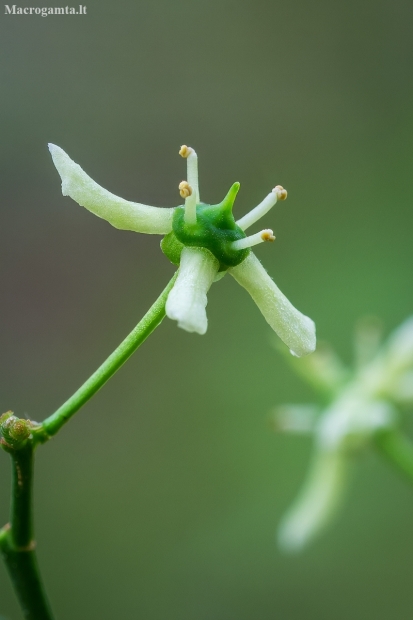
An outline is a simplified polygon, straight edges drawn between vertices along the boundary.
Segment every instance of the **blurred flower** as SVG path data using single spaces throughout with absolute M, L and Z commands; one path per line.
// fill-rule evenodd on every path
M 329 347 L 321 346 L 314 355 L 304 360 L 292 360 L 295 370 L 318 391 L 325 405 L 284 405 L 275 411 L 276 429 L 289 432 L 311 434 L 314 440 L 311 462 L 303 485 L 295 501 L 282 520 L 278 533 L 279 544 L 285 551 L 298 551 L 312 539 L 330 520 L 342 501 L 351 463 L 355 455 L 374 444 L 395 465 L 413 479 L 413 449 L 409 441 L 399 430 L 399 408 L 413 403 L 413 316 L 395 330 L 384 345 L 380 346 L 380 329 L 376 321 L 369 319 L 360 323 L 357 330 L 355 343 L 356 355 L 355 368 L 349 371 Z
M 266 214 L 277 201 L 285 199 L 288 193 L 280 186 L 275 187 L 258 206 L 236 222 L 232 214 L 232 207 L 240 185 L 236 182 L 219 205 L 210 205 L 200 202 L 198 182 L 198 161 L 196 152 L 188 146 L 182 146 L 179 154 L 187 160 L 187 179 L 179 184 L 180 196 L 185 199 L 185 205 L 174 208 L 158 208 L 124 200 L 112 194 L 93 181 L 60 147 L 50 144 L 49 148 L 55 165 L 62 179 L 62 194 L 70 197 L 96 215 L 108 221 L 116 228 L 151 234 L 165 235 L 161 243 L 162 250 L 171 261 L 179 266 L 178 276 L 166 302 L 166 314 L 185 330 L 204 334 L 207 329 L 206 305 L 208 291 L 213 282 L 218 280 L 228 271 L 249 293 L 270 325 L 296 356 L 308 354 L 315 349 L 315 327 L 313 321 L 296 310 L 278 288 L 250 249 L 254 245 L 275 239 L 272 230 L 267 229 L 247 237 L 244 231 Z

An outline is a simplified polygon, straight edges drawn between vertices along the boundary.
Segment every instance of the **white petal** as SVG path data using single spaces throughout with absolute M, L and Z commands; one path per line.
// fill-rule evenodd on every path
M 260 309 L 266 320 L 295 356 L 299 357 L 314 352 L 316 344 L 315 325 L 312 320 L 295 309 L 279 289 L 254 254 L 251 252 L 243 262 L 229 271 L 241 286 L 247 290 Z
M 277 407 L 274 411 L 274 429 L 278 432 L 285 432 L 297 434 L 312 434 L 316 427 L 317 419 L 320 413 L 320 408 L 318 405 L 310 404 L 284 404 Z
M 207 250 L 199 248 L 191 248 L 185 247 L 182 252 L 178 277 L 168 297 L 166 304 L 166 313 L 169 318 L 178 321 L 178 326 L 190 332 L 196 332 L 200 334 L 205 334 L 207 327 L 206 307 L 207 303 L 207 293 L 218 272 L 219 264 L 213 255 Z
M 172 224 L 173 208 L 159 208 L 128 201 L 114 195 L 100 186 L 94 181 L 58 146 L 49 143 L 49 148 L 54 163 L 62 179 L 62 192 L 64 196 L 69 196 L 74 200 L 96 215 L 106 220 L 116 228 L 151 234 L 166 234 L 172 230 Z
M 410 317 L 405 321 L 393 332 L 388 341 L 387 348 L 387 362 L 393 372 L 400 372 L 412 366 L 413 364 L 413 317 Z
M 407 372 L 412 371 L 413 365 L 413 317 L 408 317 L 390 336 L 387 342 L 382 348 L 376 357 L 365 370 L 363 377 L 365 383 L 369 385 L 370 393 L 381 398 L 387 398 L 391 400 L 402 401 L 404 397 L 403 393 L 399 393 L 401 382 L 401 378 Z
M 357 380 L 347 388 L 342 394 L 326 411 L 319 421 L 317 432 L 319 444 L 326 450 L 336 450 L 348 448 L 353 449 L 360 449 L 365 447 L 379 430 L 391 428 L 397 424 L 397 413 L 393 406 L 388 402 L 381 400 L 374 400 L 360 392 Z
M 320 451 L 313 455 L 313 461 L 303 486 L 295 502 L 284 518 L 279 528 L 278 535 L 278 541 L 281 548 L 288 552 L 298 551 L 308 543 L 319 531 L 325 527 L 335 512 L 342 498 L 345 486 L 348 465 L 346 455 L 338 451 Z
M 413 402 L 413 371 L 408 371 L 400 377 L 398 382 L 395 386 L 394 393 L 394 397 L 397 402 L 409 404 Z

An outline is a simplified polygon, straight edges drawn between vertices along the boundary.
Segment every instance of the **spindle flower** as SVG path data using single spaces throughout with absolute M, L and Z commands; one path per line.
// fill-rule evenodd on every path
M 356 334 L 355 347 L 356 357 L 354 369 L 347 368 L 329 347 L 323 346 L 311 357 L 301 360 L 291 360 L 295 369 L 312 387 L 316 388 L 324 405 L 285 405 L 278 408 L 275 413 L 276 430 L 312 435 L 313 441 L 312 457 L 300 492 L 282 520 L 278 532 L 279 545 L 286 551 L 299 551 L 328 524 L 343 501 L 351 466 L 356 456 L 369 449 L 375 448 L 394 466 L 411 479 L 413 478 L 413 447 L 409 439 L 400 430 L 401 414 L 404 408 L 413 406 L 413 317 L 409 317 L 380 347 L 380 332 L 377 322 L 369 320 L 360 322 Z
M 208 291 L 212 284 L 228 272 L 247 290 L 270 325 L 296 356 L 306 355 L 315 349 L 315 327 L 313 321 L 296 310 L 275 284 L 251 250 L 252 245 L 275 240 L 272 230 L 266 229 L 250 236 L 245 235 L 246 230 L 265 215 L 278 201 L 287 198 L 287 191 L 278 185 L 251 211 L 236 222 L 231 211 L 239 188 L 239 183 L 233 184 L 223 201 L 215 206 L 200 202 L 198 179 L 198 160 L 196 152 L 190 147 L 182 146 L 179 153 L 187 162 L 187 179 L 179 184 L 180 196 L 185 199 L 184 205 L 172 208 L 158 208 L 124 200 L 107 191 L 90 178 L 60 147 L 50 144 L 49 148 L 55 165 L 62 179 L 62 194 L 70 197 L 96 215 L 106 220 L 116 228 L 144 233 L 165 235 L 161 243 L 162 252 L 175 264 L 180 266 L 178 276 L 166 302 L 166 313 L 168 317 L 177 321 L 180 327 L 190 332 L 205 333 L 207 329 L 206 305 Z

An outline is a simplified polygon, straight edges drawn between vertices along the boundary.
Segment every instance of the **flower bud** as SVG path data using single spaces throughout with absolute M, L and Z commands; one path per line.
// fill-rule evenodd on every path
M 8 412 L 0 417 L 0 443 L 6 448 L 19 449 L 23 447 L 26 441 L 30 437 L 31 431 L 31 423 L 27 420 L 20 419 L 13 415 L 12 412 Z

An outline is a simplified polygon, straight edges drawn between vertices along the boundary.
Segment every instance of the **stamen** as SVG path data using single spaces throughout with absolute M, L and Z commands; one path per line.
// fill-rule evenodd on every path
M 277 192 L 278 198 L 280 200 L 284 200 L 287 198 L 288 194 L 287 190 L 286 190 L 280 185 L 278 185 L 271 191 L 276 192 Z
M 239 220 L 235 223 L 244 231 L 260 219 L 276 204 L 277 200 L 285 200 L 287 197 L 287 192 L 281 185 L 277 185 L 264 199 L 261 203 Z
M 187 180 L 193 190 L 195 197 L 195 201 L 197 205 L 200 201 L 199 193 L 198 174 L 198 159 L 197 154 L 193 148 L 186 145 L 182 145 L 179 153 L 183 158 L 187 159 Z
M 192 195 L 192 189 L 191 187 L 187 181 L 182 181 L 179 185 L 179 191 L 182 198 L 186 198 Z
M 263 242 L 272 242 L 276 239 L 271 229 L 265 229 L 265 230 L 245 238 L 232 242 L 231 247 L 236 250 L 240 250 L 248 248 L 254 246 Z
M 179 155 L 184 158 L 187 158 L 193 149 L 192 148 L 187 146 L 188 145 L 182 145 L 180 151 L 179 150 Z
M 179 191 L 182 198 L 185 198 L 185 214 L 184 219 L 187 224 L 196 224 L 196 197 L 190 185 L 187 181 L 182 181 L 179 185 Z
M 271 229 L 267 229 L 263 231 L 262 230 L 261 237 L 264 242 L 268 241 L 272 242 L 275 241 L 275 235 L 274 237 L 273 232 Z

